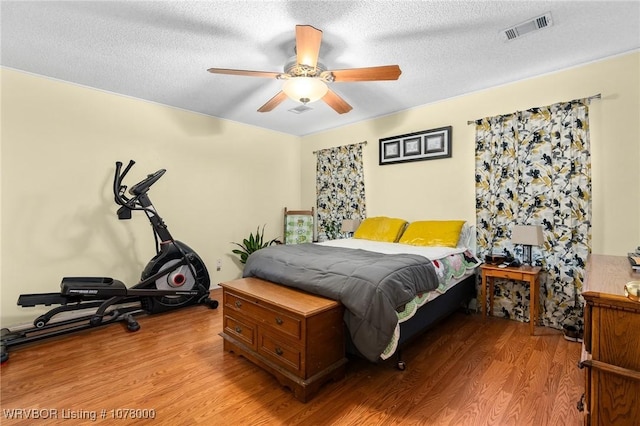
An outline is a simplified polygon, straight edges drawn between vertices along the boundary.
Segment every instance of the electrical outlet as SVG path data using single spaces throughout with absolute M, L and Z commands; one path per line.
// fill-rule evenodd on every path
M 220 271 L 222 266 L 222 262 L 221 259 L 217 259 L 216 264 L 216 270 L 219 271 Z

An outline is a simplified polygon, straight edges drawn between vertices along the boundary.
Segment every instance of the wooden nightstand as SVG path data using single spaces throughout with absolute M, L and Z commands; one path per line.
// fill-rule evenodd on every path
M 507 267 L 501 268 L 496 265 L 484 264 L 480 266 L 482 279 L 480 299 L 483 319 L 486 315 L 486 308 L 487 281 L 489 285 L 489 310 L 488 315 L 491 315 L 493 310 L 494 284 L 494 278 L 500 278 L 528 282 L 530 289 L 530 301 L 529 310 L 531 335 L 534 335 L 535 329 L 539 314 L 539 299 L 540 289 L 539 274 L 542 268 L 535 266 L 529 266 L 525 265 L 518 267 Z

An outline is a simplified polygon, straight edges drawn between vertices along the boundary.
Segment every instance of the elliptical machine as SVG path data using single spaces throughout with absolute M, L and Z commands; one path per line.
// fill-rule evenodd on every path
M 118 220 L 131 219 L 133 210 L 144 211 L 152 226 L 156 245 L 156 255 L 148 262 L 141 275 L 141 281 L 129 288 L 121 281 L 108 277 L 63 277 L 61 284 L 61 291 L 57 293 L 25 294 L 19 296 L 17 304 L 24 307 L 60 305 L 33 320 L 33 327 L 12 331 L 4 327 L 1 331 L 0 363 L 8 360 L 8 347 L 36 341 L 120 321 L 126 322 L 127 329 L 133 332 L 139 330 L 140 326 L 133 316 L 138 313 L 154 314 L 201 303 L 213 309 L 217 308 L 218 302 L 209 298 L 210 277 L 202 259 L 184 243 L 173 239 L 166 225 L 152 204 L 147 193 L 152 185 L 162 177 L 166 170 L 161 169 L 132 186 L 128 192 L 132 197 L 126 197 L 127 187 L 122 181 L 135 163 L 132 159 L 122 172 L 122 162 L 116 162 L 113 190 L 116 204 L 122 206 L 117 210 Z M 57 314 L 68 313 L 69 318 L 51 321 Z

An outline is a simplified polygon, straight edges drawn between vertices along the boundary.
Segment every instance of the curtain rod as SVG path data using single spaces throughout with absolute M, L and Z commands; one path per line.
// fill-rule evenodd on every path
M 596 99 L 601 99 L 602 97 L 601 93 L 599 93 L 586 98 L 586 99 L 590 101 Z M 477 120 L 471 120 L 467 121 L 467 123 L 468 125 L 475 124 Z
M 354 143 L 356 144 L 342 145 L 345 146 L 354 145 L 358 145 L 362 144 L 363 145 L 367 145 L 368 142 L 366 141 L 362 141 L 364 142 Z M 320 151 L 314 151 L 311 153 L 316 154 Z M 330 149 L 332 148 L 328 148 L 326 149 Z M 336 148 L 338 147 L 333 147 Z

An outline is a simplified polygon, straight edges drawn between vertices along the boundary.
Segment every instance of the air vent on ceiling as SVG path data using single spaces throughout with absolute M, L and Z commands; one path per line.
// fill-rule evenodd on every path
M 289 111 L 296 114 L 301 114 L 308 111 L 314 109 L 303 104 L 299 106 L 288 110 Z
M 547 12 L 545 14 L 529 20 L 509 28 L 501 31 L 502 36 L 504 37 L 506 41 L 512 40 L 520 37 L 528 33 L 542 29 L 547 27 L 552 26 L 553 22 L 552 20 L 551 13 Z

